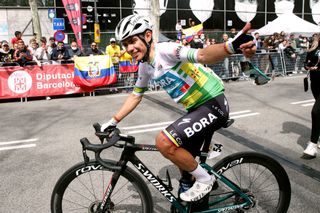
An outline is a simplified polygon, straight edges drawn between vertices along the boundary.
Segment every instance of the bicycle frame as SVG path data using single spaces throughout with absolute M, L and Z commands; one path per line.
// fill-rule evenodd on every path
M 102 204 L 101 204 L 100 208 L 103 212 L 106 210 L 107 206 L 106 207 L 107 202 L 110 198 L 114 188 L 123 170 L 125 169 L 128 162 L 131 162 L 136 168 L 160 193 L 181 213 L 186 213 L 190 210 L 190 205 L 184 206 L 171 192 L 166 184 L 160 179 L 151 172 L 148 168 L 135 154 L 135 152 L 140 151 L 158 151 L 155 145 L 151 145 L 135 144 L 127 143 L 124 145 L 124 149 L 118 162 L 117 166 L 111 166 L 106 163 L 101 159 L 100 155 L 101 151 L 96 153 L 96 159 L 101 165 L 106 167 L 111 168 L 115 171 L 106 189 Z M 250 206 L 253 202 L 249 196 L 241 191 L 241 189 L 234 183 L 227 178 L 215 171 L 207 164 L 202 161 L 201 165 L 211 174 L 215 175 L 215 177 L 225 184 L 234 191 L 232 193 L 212 202 L 208 205 L 215 205 L 226 200 L 234 195 L 238 195 L 246 201 L 244 203 L 226 206 L 203 211 L 201 212 L 209 213 L 222 212 L 245 207 L 246 206 Z M 230 167 L 237 164 L 241 163 L 241 159 L 239 159 L 239 162 L 234 162 Z

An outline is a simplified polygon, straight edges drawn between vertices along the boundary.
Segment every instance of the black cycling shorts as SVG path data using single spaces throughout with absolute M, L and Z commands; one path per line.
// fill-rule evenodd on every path
M 213 134 L 213 132 L 221 128 L 226 122 L 229 117 L 229 108 L 227 100 L 223 94 L 209 100 L 200 106 L 194 109 L 189 110 L 187 114 L 180 118 L 170 125 L 164 130 L 162 132 L 168 140 L 178 147 L 182 147 L 190 152 L 193 150 L 199 150 L 202 145 L 206 135 L 209 134 Z

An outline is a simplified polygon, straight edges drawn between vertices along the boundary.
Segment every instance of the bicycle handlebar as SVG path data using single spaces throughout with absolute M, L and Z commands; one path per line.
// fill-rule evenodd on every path
M 118 128 L 114 128 L 106 129 L 104 133 L 100 131 L 101 125 L 98 123 L 94 123 L 93 126 L 95 130 L 95 134 L 100 140 L 102 144 L 93 144 L 86 138 L 82 138 L 80 141 L 82 145 L 84 150 L 88 150 L 92 151 L 96 153 L 100 152 L 103 150 L 115 145 L 119 141 L 123 141 L 128 142 L 133 144 L 135 139 L 134 137 L 126 135 L 121 134 L 120 130 Z M 102 143 L 105 139 L 106 143 Z

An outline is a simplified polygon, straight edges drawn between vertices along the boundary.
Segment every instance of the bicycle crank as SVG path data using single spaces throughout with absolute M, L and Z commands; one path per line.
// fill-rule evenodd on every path
M 252 203 L 250 205 L 246 206 L 245 206 L 241 209 L 240 209 L 235 210 L 239 213 L 243 213 L 244 211 L 248 211 L 250 209 L 255 207 L 256 203 L 255 197 L 254 196 L 249 190 L 245 189 L 241 191 L 243 192 L 251 199 Z M 235 197 L 235 204 L 241 204 L 247 201 L 242 197 L 238 195 L 236 196 Z

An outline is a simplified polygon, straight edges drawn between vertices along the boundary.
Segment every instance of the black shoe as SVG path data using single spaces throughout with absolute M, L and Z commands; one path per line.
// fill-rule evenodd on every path
M 191 205 L 191 212 L 195 212 L 204 211 L 209 209 L 209 199 L 210 195 L 209 195 L 210 193 L 206 195 L 201 199 L 195 202 L 192 202 Z

